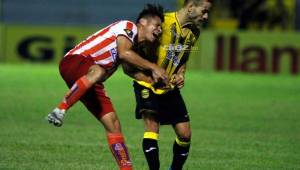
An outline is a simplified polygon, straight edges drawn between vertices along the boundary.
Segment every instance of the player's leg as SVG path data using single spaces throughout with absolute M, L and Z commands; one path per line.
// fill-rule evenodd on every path
M 70 88 L 70 89 L 65 96 L 62 101 L 49 115 L 48 113 L 48 119 L 49 123 L 53 123 L 56 126 L 61 126 L 63 122 L 64 113 L 74 104 L 78 101 L 83 94 L 94 84 L 104 76 L 105 72 L 103 68 L 98 65 L 95 65 L 92 60 L 79 55 L 73 56 L 68 56 L 61 61 L 60 68 L 60 72 L 62 76 Z
M 173 127 L 177 136 L 177 137 L 174 142 L 173 147 L 173 159 L 171 167 L 172 170 L 181 170 L 187 158 L 188 158 L 191 141 L 191 132 L 190 123 L 188 122 L 181 122 L 183 123 L 178 123 L 174 126 Z
M 95 65 L 90 66 L 87 73 L 78 79 L 76 81 L 72 86 L 70 90 L 67 93 L 60 104 L 59 103 L 58 108 L 64 110 L 68 110 L 73 104 L 77 102 L 84 93 L 94 84 L 104 76 L 105 72 L 104 68 L 100 67 L 100 66 L 95 64 Z
M 121 127 L 120 122 L 115 112 L 111 112 L 106 114 L 100 119 L 100 120 L 104 127 L 105 127 L 107 135 L 107 139 L 109 146 L 110 149 L 118 164 L 120 168 L 120 170 L 131 170 L 132 168 L 132 164 L 129 155 L 127 147 L 125 143 L 125 140 L 121 131 Z
M 177 137 L 176 138 L 173 145 L 173 159 L 172 164 L 170 169 L 175 170 L 181 170 L 188 156 L 189 148 L 190 148 L 191 132 L 189 120 L 189 116 L 183 99 L 178 89 L 169 92 L 159 98 L 159 100 L 161 107 L 161 112 L 164 114 L 161 114 L 160 121 L 161 125 L 167 124 L 171 124 L 173 127 Z
M 142 144 L 143 150 L 145 156 L 150 170 L 158 170 L 160 166 L 159 157 L 158 137 L 159 129 L 159 125 L 157 117 L 158 105 L 157 98 L 155 94 L 149 89 L 142 86 L 135 82 L 134 83 L 134 88 L 137 106 L 136 107 L 136 118 L 139 119 L 143 119 L 145 127 L 144 135 Z
M 142 115 L 144 121 L 145 131 L 144 133 L 142 147 L 143 145 L 143 151 L 147 161 L 149 169 L 152 170 L 159 170 L 160 165 L 159 156 L 158 138 L 159 130 L 159 124 L 156 118 L 155 117 L 156 113 L 153 113 L 155 112 L 149 110 L 145 110 Z
M 90 112 L 101 122 L 105 129 L 108 143 L 110 150 L 115 158 L 121 170 L 131 170 L 132 168 L 131 162 L 125 142 L 125 140 L 121 131 L 121 127 L 120 122 L 117 116 L 110 99 L 107 95 L 102 84 L 96 83 L 81 99 L 81 100 Z

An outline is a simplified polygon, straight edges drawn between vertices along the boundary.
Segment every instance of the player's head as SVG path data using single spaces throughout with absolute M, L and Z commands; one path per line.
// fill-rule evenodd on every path
M 188 20 L 194 24 L 195 24 L 199 29 L 203 22 L 204 22 L 208 20 L 208 14 L 213 2 L 213 0 L 185 0 L 184 3 L 184 7 L 182 8 L 186 9 L 186 13 Z
M 139 36 L 141 36 L 142 37 L 138 37 L 151 42 L 152 42 L 156 40 L 160 35 L 162 31 L 161 25 L 164 20 L 163 9 L 163 7 L 159 5 L 157 5 L 147 4 L 144 9 L 140 12 L 136 22 L 139 27 Z

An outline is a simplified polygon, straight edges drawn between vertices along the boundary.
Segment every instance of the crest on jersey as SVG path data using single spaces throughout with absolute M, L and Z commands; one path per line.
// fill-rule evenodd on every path
M 132 30 L 126 29 L 124 29 L 124 30 L 129 37 L 132 38 L 133 37 L 133 33 Z
M 144 89 L 141 91 L 141 95 L 143 99 L 147 99 L 149 96 L 149 90 L 148 89 Z

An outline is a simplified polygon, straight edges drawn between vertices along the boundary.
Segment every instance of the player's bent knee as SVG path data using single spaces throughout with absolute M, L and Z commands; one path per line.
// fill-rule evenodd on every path
M 192 137 L 191 132 L 188 128 L 188 130 L 186 129 L 182 131 L 181 131 L 178 133 L 177 134 L 178 138 L 182 139 L 184 141 L 190 141 L 191 139 L 191 135 Z
M 108 133 L 120 133 L 121 131 L 121 127 L 120 122 L 117 116 L 114 112 L 111 112 L 106 114 L 100 119 L 102 120 L 100 120 L 103 125 Z
M 101 67 L 97 65 L 94 65 L 90 67 L 88 72 L 87 74 L 87 78 L 93 83 L 95 83 L 100 80 L 103 79 L 105 72 L 105 70 Z
M 188 134 L 181 134 L 177 137 L 181 140 L 184 141 L 186 141 L 186 142 L 191 140 L 191 133 L 186 133 Z
M 191 139 L 192 133 L 191 131 L 189 122 L 181 122 L 183 123 L 179 123 L 174 126 L 174 129 L 178 138 L 182 139 L 186 141 L 190 141 Z

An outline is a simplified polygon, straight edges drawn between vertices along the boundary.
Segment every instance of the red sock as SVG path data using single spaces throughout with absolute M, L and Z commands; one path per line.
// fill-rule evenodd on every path
M 120 170 L 132 170 L 132 166 L 131 162 L 125 142 L 122 134 L 120 133 L 109 133 L 107 134 L 107 138 L 109 145 L 110 149 L 118 164 L 120 168 Z
M 73 85 L 66 95 L 63 100 L 58 106 L 59 109 L 63 109 L 66 110 L 70 108 L 73 104 L 77 102 L 80 98 L 92 85 L 90 81 L 85 77 L 87 76 L 83 76 L 77 80 Z

